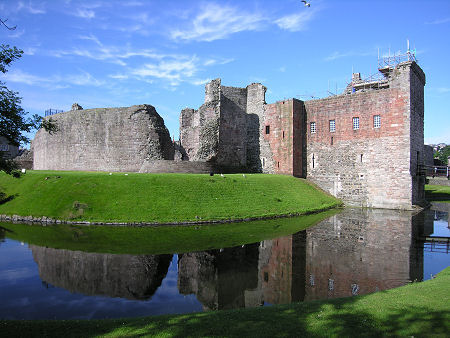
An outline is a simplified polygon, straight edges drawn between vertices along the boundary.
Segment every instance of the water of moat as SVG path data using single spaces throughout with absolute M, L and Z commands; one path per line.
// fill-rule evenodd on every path
M 128 317 L 249 307 L 359 295 L 402 286 L 412 281 L 423 281 L 450 265 L 448 246 L 431 244 L 423 241 L 425 236 L 450 236 L 448 213 L 429 210 L 417 214 L 384 210 L 346 209 L 340 213 L 322 221 L 314 226 L 292 235 L 234 247 L 179 254 L 147 255 L 125 255 L 92 253 L 38 246 L 12 240 L 5 228 L 0 228 L 0 319 L 71 319 Z M 283 219 L 275 221 L 282 227 Z

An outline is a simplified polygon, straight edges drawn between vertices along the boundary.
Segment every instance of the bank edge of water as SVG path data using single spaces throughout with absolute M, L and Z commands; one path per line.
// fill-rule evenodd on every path
M 217 224 L 236 223 L 263 220 L 267 220 L 292 217 L 305 216 L 319 213 L 334 209 L 338 209 L 343 207 L 342 202 L 337 204 L 322 208 L 319 208 L 305 212 L 301 212 L 268 216 L 223 219 L 215 220 L 182 221 L 176 222 L 109 222 L 87 221 L 76 221 L 52 219 L 44 216 L 40 217 L 13 215 L 13 216 L 1 214 L 0 217 L 0 222 L 7 222 L 25 224 L 37 224 L 41 225 L 52 224 L 83 225 L 90 226 L 88 225 L 103 226 L 101 225 L 110 226 L 132 226 L 136 227 L 151 226 L 183 226 L 200 225 Z
M 29 172 L 18 181 L 0 172 L 1 187 L 9 197 L 0 204 L 0 221 L 31 223 L 85 225 L 145 226 L 172 225 L 185 225 L 238 222 L 304 215 L 342 206 L 342 202 L 309 182 L 289 176 L 256 174 L 252 175 L 229 175 L 224 178 L 206 175 L 150 174 L 108 175 L 104 173 L 78 172 L 54 172 Z
M 450 306 L 447 300 L 450 289 L 450 267 L 439 273 L 435 279 L 367 295 L 319 301 L 245 309 L 216 311 L 178 315 L 168 315 L 153 317 L 103 320 L 54 320 L 40 321 L 0 320 L 0 332 L 6 336 L 44 336 L 48 337 L 109 336 L 169 336 L 173 337 L 188 336 L 266 337 L 289 336 L 380 336 L 446 336 L 450 330 Z

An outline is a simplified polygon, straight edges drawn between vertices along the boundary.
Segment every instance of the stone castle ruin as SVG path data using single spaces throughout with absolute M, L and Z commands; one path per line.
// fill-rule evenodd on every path
M 404 61 L 379 67 L 381 79 L 364 81 L 357 72 L 343 94 L 315 100 L 304 101 L 293 98 L 268 104 L 264 101 L 266 89 L 262 84 L 253 83 L 244 88 L 222 86 L 220 78 L 206 84 L 204 104 L 197 109 L 185 108 L 180 113 L 180 139 L 173 143 L 162 119 L 151 105 L 142 105 L 125 108 L 73 110 L 51 116 L 59 129 L 53 136 L 41 129 L 34 139 L 34 169 L 151 172 L 182 172 L 205 173 L 247 172 L 291 175 L 308 179 L 326 191 L 351 205 L 367 207 L 408 209 L 422 202 L 424 195 L 424 179 L 420 169 L 424 159 L 424 95 L 425 75 L 410 53 Z

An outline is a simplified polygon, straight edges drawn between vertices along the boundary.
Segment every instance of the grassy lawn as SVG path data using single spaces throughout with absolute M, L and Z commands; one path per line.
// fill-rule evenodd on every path
M 382 336 L 447 337 L 450 330 L 450 268 L 447 268 L 433 280 L 411 284 L 398 288 L 367 295 L 348 298 L 247 309 L 128 319 L 100 320 L 29 321 L 10 321 L 0 320 L 0 331 L 4 337 L 16 336 L 79 337 L 107 336 L 112 337 L 138 337 L 147 336 L 168 337 L 211 336 L 222 337 L 297 337 L 301 336 L 322 337 L 352 337 L 357 336 L 378 337 Z
M 432 185 L 426 185 L 425 188 L 425 195 L 427 200 L 431 202 L 439 202 L 450 203 L 450 186 Z
M 57 219 L 114 222 L 168 222 L 235 219 L 254 217 L 266 217 L 283 214 L 305 214 L 338 206 L 340 201 L 322 192 L 304 180 L 289 176 L 256 174 L 216 176 L 189 174 L 154 174 L 122 173 L 80 172 L 45 171 L 30 171 L 18 179 L 0 172 L 0 189 L 8 197 L 0 205 L 0 214 L 28 216 L 45 216 Z
M 289 235 L 305 229 L 335 214 L 338 210 L 334 209 L 325 212 L 290 218 L 280 218 L 268 220 L 210 225 L 186 226 L 136 227 L 92 226 L 51 225 L 44 226 L 36 225 L 32 226 L 8 223 L 0 223 L 0 231 L 4 231 L 6 237 L 30 244 L 58 249 L 64 249 L 90 252 L 139 255 L 144 254 L 168 254 L 201 251 L 226 247 L 231 247 Z

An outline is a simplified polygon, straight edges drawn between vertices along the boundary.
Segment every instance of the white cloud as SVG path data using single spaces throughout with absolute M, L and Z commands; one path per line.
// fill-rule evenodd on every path
M 79 39 L 93 41 L 96 45 L 94 48 L 84 47 L 83 48 L 75 47 L 71 50 L 57 51 L 53 51 L 48 54 L 55 57 L 74 56 L 84 57 L 99 61 L 108 61 L 123 66 L 127 65 L 124 60 L 134 57 L 140 57 L 159 60 L 168 56 L 166 55 L 157 53 L 150 49 L 144 49 L 134 50 L 127 46 L 126 47 L 120 46 L 105 46 L 95 35 L 88 35 L 86 36 L 79 36 Z
M 197 79 L 190 81 L 191 84 L 196 85 L 204 85 L 212 80 L 211 78 L 208 78 L 204 79 Z
M 75 13 L 74 11 L 74 15 L 81 18 L 88 19 L 93 19 L 95 16 L 95 12 L 92 10 L 91 9 L 79 8 Z
M 27 73 L 17 69 L 11 71 L 6 74 L 7 81 L 19 83 L 23 83 L 31 86 L 35 86 L 42 87 L 50 89 L 59 89 L 68 87 L 69 85 L 88 86 L 100 86 L 104 84 L 104 82 L 97 79 L 87 72 L 80 70 L 80 74 L 70 74 L 63 77 L 59 75 L 54 75 L 46 77 L 43 77 Z
M 237 8 L 229 6 L 207 3 L 199 14 L 194 17 L 189 27 L 173 30 L 170 34 L 171 38 L 175 40 L 196 41 L 212 41 L 220 39 L 224 39 L 233 34 L 244 31 L 252 31 L 261 29 L 266 19 L 261 14 L 245 12 Z
M 70 84 L 81 86 L 87 86 L 85 85 L 92 86 L 100 86 L 104 84 L 104 81 L 101 81 L 95 78 L 90 74 L 89 73 L 84 71 L 80 71 L 80 74 L 73 75 L 69 75 L 65 77 L 65 81 Z
M 436 89 L 438 93 L 450 93 L 450 88 L 446 87 L 440 87 Z
M 161 79 L 168 80 L 172 86 L 176 86 L 181 82 L 191 78 L 197 73 L 198 69 L 198 59 L 195 55 L 188 59 L 181 59 L 163 60 L 156 64 L 146 64 L 142 67 L 132 71 L 132 74 L 137 76 L 141 78 L 156 78 Z
M 427 22 L 425 22 L 425 24 L 430 25 L 437 25 L 446 23 L 450 22 L 450 17 L 446 17 L 448 18 L 437 19 L 433 21 Z
M 305 30 L 307 27 L 307 25 L 313 18 L 315 16 L 316 10 L 307 9 L 300 12 L 288 15 L 275 20 L 275 24 L 276 24 L 282 29 L 287 30 L 293 32 Z
M 46 12 L 47 11 L 43 8 L 41 8 L 33 7 L 30 1 L 28 4 L 22 1 L 20 1 L 18 2 L 17 11 L 25 10 L 31 14 L 45 14 Z
M 349 57 L 356 57 L 376 55 L 375 53 L 370 51 L 366 52 L 361 52 L 355 51 L 349 50 L 351 51 L 341 52 L 335 51 L 328 56 L 324 58 L 324 61 L 333 61 L 340 58 Z

